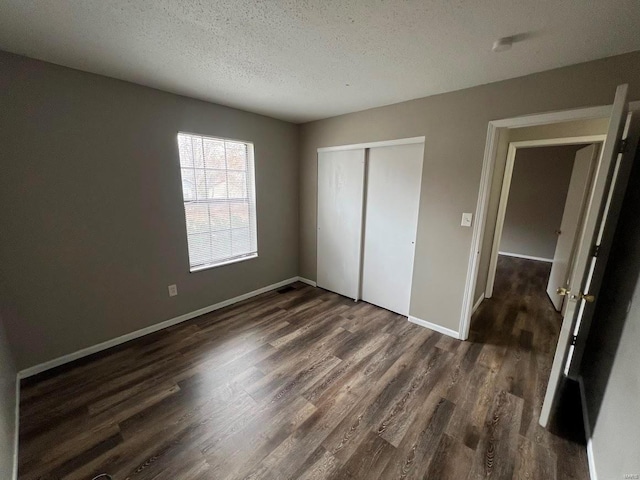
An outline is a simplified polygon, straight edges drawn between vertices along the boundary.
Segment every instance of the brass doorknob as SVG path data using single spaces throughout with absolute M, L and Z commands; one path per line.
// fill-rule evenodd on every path
M 563 287 L 559 287 L 556 291 L 557 294 L 561 296 L 569 296 L 573 300 L 577 300 L 578 298 L 584 300 L 589 303 L 595 302 L 595 296 L 591 294 L 584 294 L 581 292 L 576 295 L 571 293 L 571 291 Z
M 595 302 L 595 296 L 591 294 L 586 294 L 580 293 L 579 297 L 589 303 L 591 303 Z

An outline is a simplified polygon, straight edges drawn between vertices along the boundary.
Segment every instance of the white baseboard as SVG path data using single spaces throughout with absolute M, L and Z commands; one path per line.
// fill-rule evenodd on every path
M 15 402 L 16 400 L 15 409 L 15 422 L 14 439 L 13 462 L 13 480 L 18 480 L 18 459 L 19 437 L 19 418 L 20 396 L 20 379 L 18 375 L 16 375 L 16 383 Z
M 499 251 L 498 254 L 500 255 L 519 258 L 525 259 L 545 262 L 549 263 L 553 263 L 553 258 L 547 258 L 532 256 L 521 254 L 516 253 Z
M 485 298 L 485 294 L 483 292 L 481 295 L 474 305 L 473 305 L 471 314 L 475 313 L 476 311 L 479 307 L 482 302 Z
M 298 281 L 310 285 L 314 287 L 318 286 L 317 285 L 316 281 L 310 280 L 303 277 L 297 277 Z
M 589 470 L 590 480 L 597 480 L 598 478 L 596 471 L 595 464 L 594 456 L 592 439 L 590 437 L 587 441 L 587 453 Z
M 458 339 L 460 338 L 458 332 L 424 320 L 417 318 L 418 317 L 409 316 L 408 319 L 409 322 L 419 325 L 451 337 Z
M 26 378 L 87 356 L 158 331 L 163 329 L 228 306 L 264 293 L 274 290 L 298 281 L 301 277 L 293 277 L 282 281 L 212 305 L 202 308 L 144 328 L 75 352 L 57 358 L 22 370 L 18 372 L 18 379 Z
M 583 417 L 585 436 L 587 440 L 587 452 L 590 480 L 598 480 L 595 463 L 589 418 L 587 407 L 585 387 L 583 378 L 579 375 L 577 379 L 579 386 Z

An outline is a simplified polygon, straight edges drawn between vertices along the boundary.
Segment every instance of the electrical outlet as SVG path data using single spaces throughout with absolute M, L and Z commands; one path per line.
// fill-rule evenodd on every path
M 173 284 L 174 285 L 169 285 L 168 288 L 169 296 L 172 297 L 177 295 L 178 294 L 177 289 L 177 285 Z

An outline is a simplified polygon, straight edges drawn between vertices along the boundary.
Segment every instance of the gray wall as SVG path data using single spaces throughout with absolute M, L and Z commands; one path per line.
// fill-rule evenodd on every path
M 410 312 L 415 317 L 458 331 L 471 242 L 472 229 L 460 227 L 461 213 L 475 211 L 488 123 L 492 120 L 533 113 L 587 106 L 611 104 L 617 84 L 630 83 L 630 99 L 640 99 L 640 51 L 628 54 L 472 88 L 304 124 L 301 129 L 300 216 L 300 274 L 306 278 L 316 279 L 316 192 L 317 148 L 345 144 L 418 136 L 426 137 L 421 199 Z
M 292 124 L 10 54 L 0 53 L 0 144 L 2 148 L 0 184 L 0 230 L 3 236 L 0 245 L 0 306 L 19 370 L 298 275 L 298 126 Z M 259 259 L 194 273 L 189 270 L 176 136 L 179 130 L 252 141 L 255 145 Z M 170 299 L 166 286 L 177 283 L 179 295 Z
M 640 207 L 640 150 L 636 155 L 635 161 L 603 282 L 582 362 L 581 374 L 584 380 L 588 414 L 591 427 L 595 465 L 599 479 L 621 479 L 626 474 L 640 474 L 640 458 L 638 454 L 640 441 L 640 314 L 640 224 L 637 218 Z
M 553 259 L 558 238 L 556 231 L 560 228 L 569 184 L 576 152 L 581 147 L 571 146 L 560 146 L 517 149 L 499 251 L 548 259 Z
M 14 461 L 14 450 L 16 431 L 15 415 L 16 399 L 16 372 L 4 329 L 2 319 L 0 316 L 0 447 L 0 478 L 5 479 L 9 479 L 13 478 Z

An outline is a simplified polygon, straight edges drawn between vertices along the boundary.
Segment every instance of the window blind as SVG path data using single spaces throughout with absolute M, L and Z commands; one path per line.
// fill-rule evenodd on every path
M 178 141 L 190 268 L 194 271 L 257 256 L 256 208 L 255 195 L 255 177 L 253 157 L 253 144 L 249 143 L 184 133 L 178 133 Z

